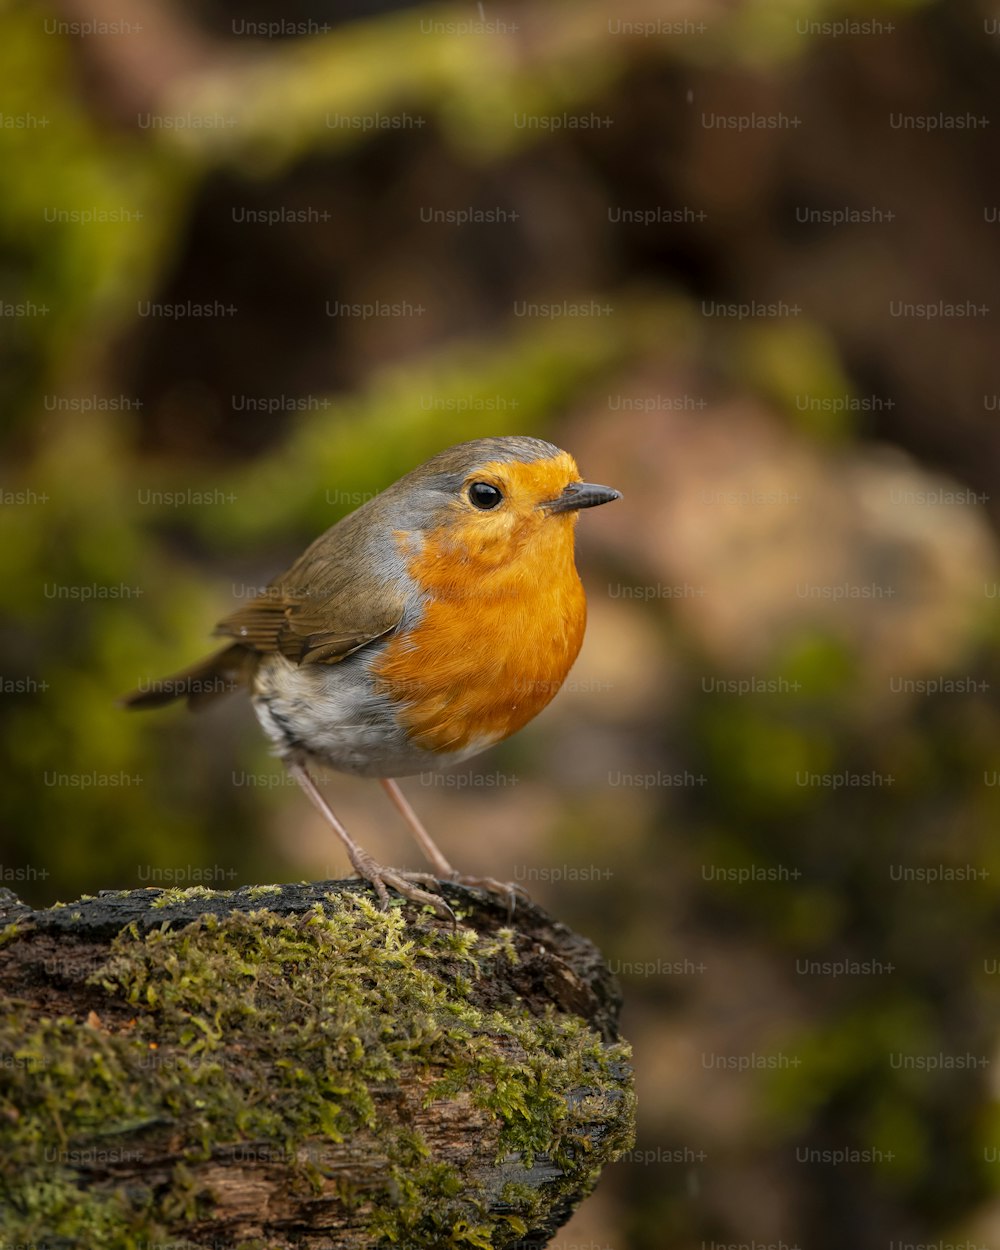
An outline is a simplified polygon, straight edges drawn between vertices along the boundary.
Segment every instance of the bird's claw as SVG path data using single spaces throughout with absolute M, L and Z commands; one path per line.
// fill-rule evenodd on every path
M 489 894 L 497 895 L 505 901 L 508 909 L 508 920 L 513 917 L 517 901 L 524 903 L 530 902 L 530 898 L 527 892 L 520 886 L 512 882 L 502 882 L 491 877 L 481 877 L 464 875 L 453 872 L 449 879 L 452 883 L 483 891 Z
M 352 865 L 358 875 L 370 883 L 375 890 L 382 910 L 388 909 L 390 888 L 403 897 L 413 902 L 432 907 L 440 917 L 455 925 L 457 920 L 454 913 L 441 896 L 419 887 L 418 883 L 437 887 L 438 881 L 431 873 L 405 872 L 381 866 L 369 855 L 362 853 L 352 858 Z

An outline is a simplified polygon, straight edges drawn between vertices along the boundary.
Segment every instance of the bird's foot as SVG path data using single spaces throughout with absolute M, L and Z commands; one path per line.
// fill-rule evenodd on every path
M 440 896 L 422 888 L 421 885 L 437 886 L 438 881 L 431 873 L 407 872 L 382 866 L 370 855 L 359 849 L 357 853 L 350 856 L 352 865 L 357 875 L 370 883 L 376 891 L 381 909 L 385 910 L 389 904 L 389 888 L 411 901 L 432 907 L 439 916 L 453 924 L 457 923 L 453 911 Z
M 530 902 L 529 894 L 520 886 L 512 882 L 502 882 L 491 877 L 480 877 L 460 874 L 452 870 L 448 878 L 450 882 L 498 896 L 506 903 L 509 919 L 513 917 L 517 901 Z

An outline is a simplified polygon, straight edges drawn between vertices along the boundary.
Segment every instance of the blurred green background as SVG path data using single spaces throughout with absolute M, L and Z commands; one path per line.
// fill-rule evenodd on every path
M 338 849 L 267 749 L 245 699 L 145 715 L 120 712 L 114 698 L 207 652 L 212 624 L 285 567 L 316 534 L 437 449 L 472 437 L 515 432 L 547 437 L 574 452 L 585 477 L 621 488 L 624 501 L 581 518 L 578 548 L 591 611 L 585 648 L 566 688 L 529 729 L 448 778 L 412 778 L 403 786 L 449 856 L 465 870 L 516 879 L 558 916 L 597 941 L 622 977 L 639 1090 L 639 1141 L 554 1243 L 566 1250 L 649 1250 L 759 1243 L 818 1250 L 934 1242 L 1000 1246 L 1000 1137 L 996 1076 L 1000 958 L 1000 718 L 997 707 L 1000 187 L 996 142 L 1000 25 L 988 4 L 667 3 L 403 5 L 297 1 L 287 6 L 69 0 L 57 6 L 7 2 L 0 11 L 0 634 L 1 882 L 37 904 L 111 887 L 241 883 L 345 875 Z M 420 866 L 403 826 L 372 783 L 330 776 L 325 788 L 348 827 L 383 862 Z

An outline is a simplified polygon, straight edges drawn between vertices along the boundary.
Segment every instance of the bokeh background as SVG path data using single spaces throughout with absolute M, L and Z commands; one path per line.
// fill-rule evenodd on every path
M 241 883 L 344 875 L 346 865 L 309 806 L 269 755 L 245 699 L 143 715 L 120 712 L 115 696 L 203 655 L 213 623 L 284 568 L 318 532 L 437 449 L 481 434 L 534 433 L 572 450 L 586 477 L 621 488 L 624 501 L 581 517 L 578 548 L 592 613 L 585 647 L 567 687 L 530 728 L 447 779 L 411 778 L 405 789 L 448 854 L 465 869 L 516 879 L 560 918 L 597 940 L 622 979 L 639 1089 L 639 1139 L 555 1243 L 564 1250 L 667 1250 L 735 1243 L 821 1250 L 956 1243 L 1000 1248 L 999 992 L 1000 978 L 1000 718 L 997 705 L 1000 189 L 1000 19 L 987 0 L 867 5 L 695 0 L 446 4 L 297 0 L 282 6 L 171 0 L 5 3 L 0 20 L 0 588 L 1 881 L 38 904 L 110 887 Z M 378 858 L 417 867 L 417 852 L 376 785 L 330 776 L 325 788 L 345 821 Z

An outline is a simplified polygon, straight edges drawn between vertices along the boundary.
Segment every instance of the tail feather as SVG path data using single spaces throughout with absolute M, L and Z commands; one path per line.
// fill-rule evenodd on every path
M 252 670 L 253 652 L 240 644 L 236 643 L 167 678 L 154 681 L 118 699 L 120 706 L 131 708 L 150 708 L 165 705 L 180 699 L 186 699 L 190 709 L 197 709 L 228 693 L 247 684 Z

